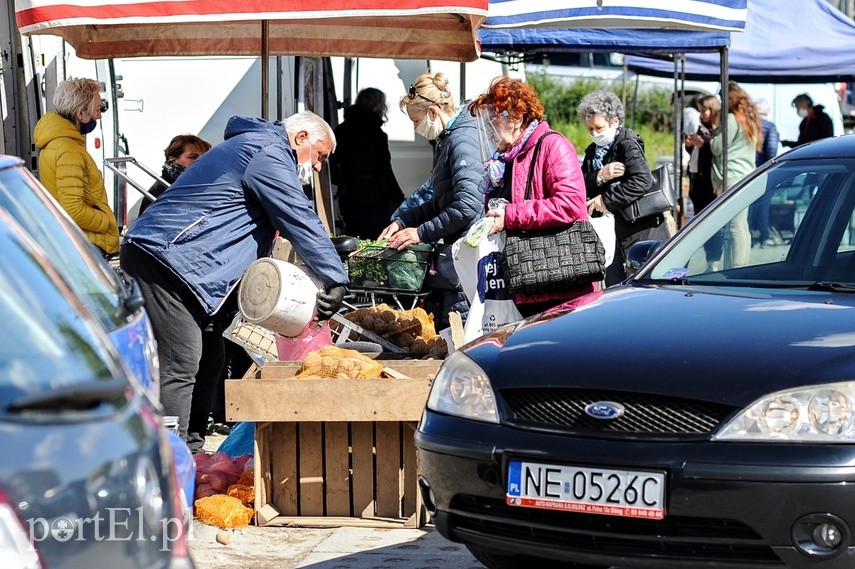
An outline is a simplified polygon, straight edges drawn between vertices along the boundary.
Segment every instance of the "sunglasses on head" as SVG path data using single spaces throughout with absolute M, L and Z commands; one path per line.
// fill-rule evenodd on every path
M 441 105 L 430 99 L 418 93 L 413 83 L 409 89 L 408 93 L 408 97 L 411 101 L 417 97 L 429 102 L 434 105 L 441 106 Z

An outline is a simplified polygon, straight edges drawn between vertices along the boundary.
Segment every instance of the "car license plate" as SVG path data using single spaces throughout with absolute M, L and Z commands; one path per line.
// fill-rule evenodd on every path
M 506 504 L 514 506 L 572 511 L 615 516 L 652 519 L 663 519 L 665 515 L 664 499 L 665 493 L 665 473 L 634 471 L 512 461 L 509 464 Z

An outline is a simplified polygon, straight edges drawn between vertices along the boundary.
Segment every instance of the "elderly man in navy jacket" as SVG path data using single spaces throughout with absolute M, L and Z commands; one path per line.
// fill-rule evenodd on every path
M 323 282 L 326 291 L 318 293 L 319 318 L 330 318 L 341 305 L 349 280 L 335 248 L 302 187 L 335 149 L 335 137 L 328 123 L 312 112 L 300 112 L 282 122 L 235 116 L 228 121 L 223 141 L 192 164 L 175 183 L 138 218 L 125 237 L 120 256 L 122 268 L 138 279 L 155 333 L 161 370 L 161 401 L 165 414 L 179 417 L 179 430 L 194 452 L 202 450 L 214 390 L 224 360 L 221 309 L 252 262 L 269 254 L 277 231 L 291 242 L 299 255 Z

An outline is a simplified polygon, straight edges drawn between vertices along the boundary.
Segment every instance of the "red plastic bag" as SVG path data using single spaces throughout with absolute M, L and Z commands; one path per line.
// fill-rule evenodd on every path
M 301 334 L 293 338 L 289 338 L 276 334 L 276 341 L 278 356 L 281 361 L 302 361 L 306 354 L 313 351 L 333 344 L 329 321 L 320 322 L 312 321 L 308 323 L 301 333 Z

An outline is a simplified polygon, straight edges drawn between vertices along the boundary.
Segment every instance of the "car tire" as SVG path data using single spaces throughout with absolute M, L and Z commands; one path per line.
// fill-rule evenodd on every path
M 526 555 L 505 555 L 499 554 L 471 545 L 466 545 L 467 548 L 478 561 L 488 569 L 528 569 L 532 567 L 539 569 L 608 569 L 608 566 L 579 564 L 535 557 Z

